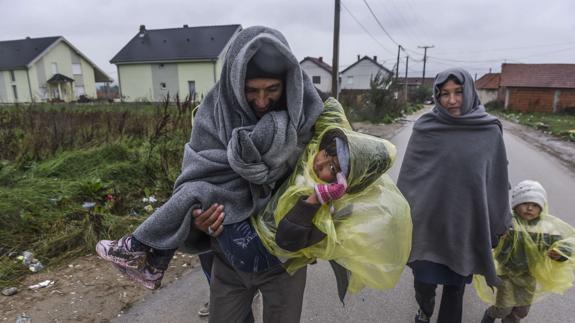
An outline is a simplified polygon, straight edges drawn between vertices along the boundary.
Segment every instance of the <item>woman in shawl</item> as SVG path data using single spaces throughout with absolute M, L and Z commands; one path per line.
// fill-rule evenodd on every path
M 413 232 L 412 248 L 408 264 L 413 269 L 416 300 L 419 306 L 414 322 L 429 322 L 433 312 L 435 301 L 435 291 L 438 284 L 443 285 L 443 294 L 437 322 L 462 322 L 462 300 L 466 284 L 471 282 L 473 274 L 483 275 L 490 286 L 497 285 L 498 281 L 491 252 L 499 238 L 512 223 L 508 203 L 508 184 L 507 160 L 500 121 L 487 113 L 478 98 L 471 75 L 463 69 L 449 69 L 437 74 L 434 84 L 435 108 L 418 119 L 413 128 L 413 133 L 408 144 L 398 180 L 398 186 L 410 204 L 412 212 Z

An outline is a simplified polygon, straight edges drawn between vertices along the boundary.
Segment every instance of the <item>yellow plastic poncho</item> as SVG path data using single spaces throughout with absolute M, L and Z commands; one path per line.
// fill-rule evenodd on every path
M 523 219 L 516 214 L 513 215 L 513 227 L 500 241 L 493 253 L 496 265 L 497 275 L 502 281 L 501 285 L 492 289 L 487 285 L 483 276 L 474 276 L 473 284 L 479 296 L 484 302 L 501 307 L 525 306 L 531 304 L 552 293 L 562 294 L 573 285 L 575 269 L 575 258 L 572 254 L 575 250 L 575 231 L 573 227 L 561 220 L 549 214 L 547 205 L 545 205 L 539 218 L 529 221 Z M 554 260 L 547 255 L 550 250 L 557 252 L 563 258 L 560 260 Z
M 409 205 L 393 182 L 385 172 L 391 167 L 396 155 L 396 148 L 388 141 L 352 131 L 341 106 L 335 99 L 327 99 L 324 111 L 316 123 L 314 136 L 302 155 L 293 173 L 258 216 L 252 218 L 253 224 L 266 248 L 273 254 L 283 260 L 285 269 L 291 273 L 316 259 L 333 260 L 350 272 L 348 291 L 354 293 L 365 287 L 377 289 L 387 289 L 395 286 L 407 261 L 411 247 L 412 224 Z M 350 165 L 347 193 L 340 199 L 333 202 L 333 215 L 328 205 L 322 205 L 314 217 L 313 224 L 327 235 L 321 242 L 292 253 L 282 249 L 275 244 L 275 235 L 278 224 L 299 199 L 314 194 L 314 184 L 322 183 L 313 170 L 313 159 L 319 149 L 319 143 L 324 133 L 335 127 L 342 129 L 347 137 L 350 150 Z

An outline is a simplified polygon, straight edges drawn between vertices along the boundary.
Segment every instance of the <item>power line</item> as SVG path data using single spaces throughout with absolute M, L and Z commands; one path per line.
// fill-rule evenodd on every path
M 401 45 L 396 41 L 393 38 L 388 32 L 385 28 L 381 23 L 367 2 L 367 0 L 363 0 L 364 4 L 365 4 L 376 21 L 377 23 L 387 36 L 393 43 L 399 46 Z
M 342 0 L 341 4 L 346 11 L 367 34 L 381 47 L 386 51 L 391 54 L 393 55 L 394 53 L 390 50 L 388 49 L 368 31 L 365 27 L 351 12 L 346 6 Z

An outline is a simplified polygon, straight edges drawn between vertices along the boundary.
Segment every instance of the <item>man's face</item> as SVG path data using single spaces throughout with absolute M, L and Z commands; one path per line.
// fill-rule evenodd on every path
M 245 80 L 245 93 L 246 99 L 258 118 L 260 118 L 277 104 L 283 92 L 283 81 L 280 79 L 257 78 Z

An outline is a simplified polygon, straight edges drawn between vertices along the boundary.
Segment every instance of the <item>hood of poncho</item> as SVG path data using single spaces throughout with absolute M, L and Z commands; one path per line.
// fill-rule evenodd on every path
M 416 121 L 406 151 L 398 179 L 398 186 L 409 202 L 411 207 L 414 226 L 413 243 L 410 261 L 425 260 L 446 265 L 458 274 L 465 276 L 475 273 L 485 275 L 491 284 L 496 284 L 497 280 L 490 248 L 497 244 L 497 237 L 509 227 L 511 221 L 509 208 L 507 160 L 500 122 L 487 113 L 476 97 L 473 81 L 469 73 L 459 69 L 450 69 L 436 76 L 435 89 L 451 74 L 461 79 L 464 89 L 464 106 L 461 117 L 451 116 L 444 108 L 437 104 L 431 112 L 425 114 Z
M 396 154 L 396 148 L 389 141 L 368 135 L 346 129 L 340 128 L 344 133 L 347 139 L 347 144 L 349 148 L 349 173 L 347 177 L 348 186 L 347 193 L 353 194 L 361 191 L 374 182 L 380 177 L 393 165 Z M 328 127 L 324 133 L 332 129 L 332 127 Z M 321 180 L 316 177 L 317 181 Z M 321 143 L 321 135 L 319 140 Z
M 181 174 L 177 179 L 172 197 L 134 232 L 136 238 L 153 247 L 161 249 L 178 247 L 188 236 L 193 222 L 191 214 L 192 209 L 199 208 L 205 209 L 214 203 L 224 205 L 225 218 L 224 225 L 239 222 L 257 213 L 268 201 L 279 180 L 291 172 L 299 156 L 313 135 L 313 126 L 323 107 L 323 103 L 309 78 L 302 70 L 297 59 L 292 53 L 286 40 L 281 33 L 271 28 L 257 26 L 244 29 L 235 35 L 227 49 L 219 81 L 208 93 L 198 108 L 194 118 L 191 139 L 185 148 Z M 259 120 L 245 98 L 244 89 L 245 76 L 248 63 L 261 49 L 277 59 L 283 59 L 282 68 L 285 72 L 284 85 L 286 100 L 285 110 L 269 112 Z

